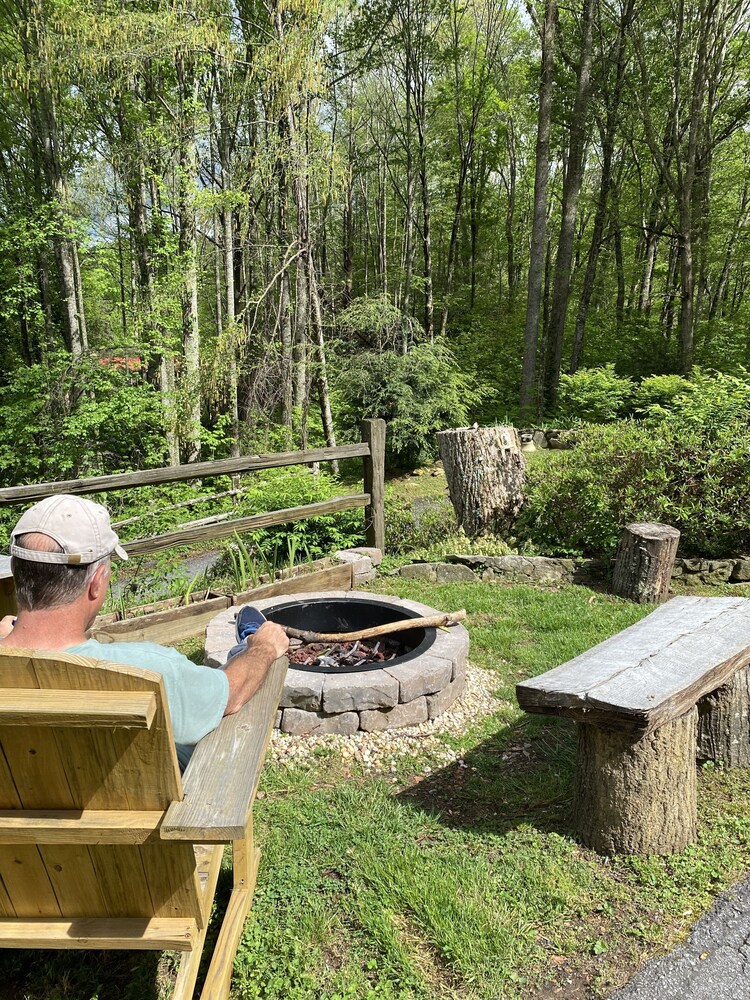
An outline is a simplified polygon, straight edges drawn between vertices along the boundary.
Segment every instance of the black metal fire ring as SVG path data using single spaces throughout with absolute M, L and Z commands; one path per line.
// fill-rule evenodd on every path
M 267 609 L 264 613 L 268 620 L 297 628 L 319 632 L 354 631 L 372 626 L 422 617 L 418 612 L 374 599 L 364 599 L 328 598 L 323 597 L 298 600 L 290 600 Z M 309 665 L 297 663 L 292 664 L 293 669 L 312 673 L 335 675 L 380 670 L 402 664 L 426 653 L 435 642 L 436 628 L 420 628 L 399 633 L 407 643 L 412 632 L 416 633 L 414 646 L 405 653 L 387 661 L 377 661 L 359 666 L 329 668 L 314 664 Z M 315 609 L 314 620 L 308 622 L 304 612 L 308 609 Z M 330 620 L 320 614 L 321 605 L 327 607 Z M 336 616 L 332 605 L 341 605 L 344 609 Z M 375 608 L 386 615 L 375 615 L 379 620 L 374 621 L 372 613 Z M 368 621 L 367 608 L 371 613 Z M 298 613 L 289 615 L 288 610 Z

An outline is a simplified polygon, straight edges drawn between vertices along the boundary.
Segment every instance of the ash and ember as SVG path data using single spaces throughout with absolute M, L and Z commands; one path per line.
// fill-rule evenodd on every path
M 403 644 L 395 639 L 386 638 L 376 641 L 346 641 L 331 643 L 315 643 L 305 644 L 298 640 L 299 645 L 294 647 L 295 640 L 292 640 L 288 656 L 290 664 L 301 664 L 307 666 L 318 666 L 324 669 L 353 668 L 376 662 L 386 662 L 400 655 L 404 650 Z

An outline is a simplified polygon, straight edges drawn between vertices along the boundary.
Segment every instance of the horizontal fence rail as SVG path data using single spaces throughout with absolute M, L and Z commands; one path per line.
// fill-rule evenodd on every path
M 235 534 L 283 524 L 290 522 L 368 506 L 371 500 L 369 492 L 340 497 L 325 501 L 240 518 L 225 522 L 215 523 L 177 530 L 159 535 L 124 543 L 123 546 L 129 554 L 149 553 L 160 549 L 190 544 L 208 539 L 217 539 L 229 537 Z
M 87 494 L 244 473 L 260 470 L 347 459 L 363 458 L 363 492 L 289 508 L 226 520 L 232 513 L 224 512 L 196 521 L 188 522 L 166 533 L 122 543 L 129 554 L 138 555 L 209 540 L 223 539 L 241 533 L 358 508 L 365 508 L 364 523 L 366 544 L 383 549 L 384 543 L 384 470 L 386 426 L 382 419 L 367 419 L 362 422 L 363 441 L 346 445 L 263 455 L 252 455 L 73 480 L 31 484 L 0 489 L 0 505 L 25 505 L 55 494 Z M 241 490 L 234 488 L 230 491 L 179 503 L 168 509 L 217 500 L 229 494 L 237 495 Z M 121 524 L 133 523 L 137 518 L 126 518 Z
M 212 477 L 259 470 L 351 458 L 365 458 L 371 455 L 370 443 L 361 442 L 341 446 L 265 455 L 247 456 L 125 473 L 73 480 L 42 483 L 0 489 L 0 505 L 35 502 L 53 494 L 85 494 Z

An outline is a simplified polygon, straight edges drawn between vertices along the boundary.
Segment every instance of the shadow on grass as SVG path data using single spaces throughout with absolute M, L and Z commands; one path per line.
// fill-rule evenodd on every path
M 115 1000 L 160 1000 L 170 994 L 180 959 L 179 953 L 133 951 L 55 950 L 0 950 L 0 1000 Z M 217 887 L 214 910 L 209 925 L 196 987 L 197 994 L 203 984 L 232 888 L 232 873 L 222 869 Z
M 397 796 L 401 802 L 438 818 L 446 826 L 475 832 L 500 834 L 518 826 L 527 824 L 543 831 L 573 836 L 572 798 L 576 745 L 575 726 L 567 720 L 527 716 L 501 729 L 464 754 L 458 761 L 427 776 L 419 777 Z

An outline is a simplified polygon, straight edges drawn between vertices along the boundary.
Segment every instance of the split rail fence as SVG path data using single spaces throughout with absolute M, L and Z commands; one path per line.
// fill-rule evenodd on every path
M 362 422 L 362 442 L 340 446 L 255 456 L 247 456 L 82 479 L 34 484 L 0 489 L 0 505 L 24 504 L 38 501 L 49 495 L 64 493 L 77 494 L 104 493 L 115 490 L 245 473 L 255 471 L 362 457 L 364 473 L 363 491 L 318 502 L 214 523 L 186 526 L 164 533 L 123 543 L 128 554 L 147 554 L 163 549 L 230 537 L 235 534 L 353 509 L 364 508 L 366 544 L 383 549 L 384 542 L 384 494 L 385 420 L 371 419 Z

